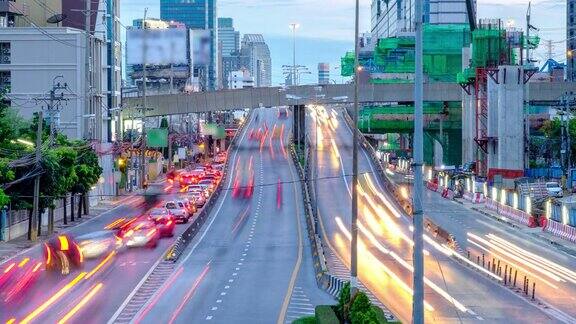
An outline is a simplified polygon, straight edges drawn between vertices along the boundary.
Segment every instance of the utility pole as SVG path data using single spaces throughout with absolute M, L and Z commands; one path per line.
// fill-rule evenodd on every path
M 61 76 L 56 76 L 53 80 L 52 88 L 49 92 L 47 96 L 35 98 L 36 101 L 44 101 L 47 107 L 47 112 L 50 122 L 50 145 L 54 145 L 54 141 L 56 133 L 56 121 L 55 123 L 56 116 L 60 109 L 62 101 L 67 101 L 69 100 L 64 98 L 64 93 L 62 92 L 58 95 L 55 93 L 60 90 L 64 90 L 68 89 L 67 83 L 62 84 L 56 80 L 64 78 Z
M 85 19 L 85 75 L 86 79 L 85 90 L 85 109 L 84 114 L 91 115 L 92 113 L 92 101 L 91 94 L 92 82 L 90 65 L 91 49 L 91 0 L 85 0 L 85 13 L 84 11 Z M 98 120 L 101 119 L 101 109 L 99 112 L 95 112 L 95 120 L 97 124 L 95 130 L 101 129 L 99 124 L 98 126 Z M 100 138 L 101 134 L 94 134 L 91 138 Z M 108 89 L 111 91 L 113 89 Z
M 359 72 L 360 68 L 359 61 L 359 52 L 360 48 L 359 39 L 359 0 L 356 0 L 355 5 L 355 59 L 354 70 L 355 74 L 354 81 L 354 103 L 353 126 L 353 165 L 352 198 L 351 236 L 351 254 L 350 295 L 350 301 L 358 290 L 358 259 L 357 255 L 358 235 L 357 221 L 358 211 L 358 199 L 357 195 L 358 177 L 358 141 L 357 130 L 359 110 L 358 96 L 359 94 Z
M 524 90 L 526 106 L 525 110 L 524 123 L 525 142 L 524 155 L 524 165 L 525 169 L 528 169 L 530 165 L 529 163 L 530 155 L 530 122 L 529 118 L 530 110 L 529 87 L 527 81 L 524 85 Z M 530 23 L 531 17 L 531 2 L 529 2 L 527 11 L 526 16 L 526 63 L 525 68 L 531 68 L 530 49 L 530 32 L 532 27 Z
M 414 269 L 413 278 L 413 284 L 412 321 L 415 324 L 424 324 L 424 282 L 423 278 L 424 274 L 423 253 L 423 212 L 422 208 L 423 180 L 422 170 L 423 164 L 423 42 L 422 38 L 423 30 L 423 1 L 415 1 L 415 72 L 414 95 L 414 107 L 415 105 L 414 120 L 413 166 L 414 174 L 413 201 L 413 228 L 414 226 L 413 239 L 414 243 L 413 250 L 413 265 Z
M 33 209 L 30 221 L 29 236 L 30 241 L 36 241 L 38 237 L 39 204 L 40 186 L 40 180 L 41 174 L 37 174 L 34 180 Z M 36 160 L 35 168 L 39 168 L 41 159 L 42 133 L 43 116 L 43 112 L 39 110 L 38 115 L 38 123 L 37 130 L 35 161 Z
M 292 75 L 292 85 L 297 85 L 299 84 L 297 72 L 296 59 L 296 30 L 299 26 L 299 24 L 297 23 L 291 23 L 289 26 L 292 31 L 293 41 L 293 54 Z
M 143 113 L 142 121 L 141 154 L 141 164 L 140 168 L 141 173 L 140 182 L 141 188 L 145 189 L 146 181 L 146 151 L 147 147 L 146 134 L 146 126 L 147 104 L 147 53 L 148 49 L 147 46 L 147 25 L 146 21 L 148 8 L 146 8 L 144 12 L 144 18 L 142 26 L 143 30 L 143 85 L 142 96 L 143 100 L 142 115 Z

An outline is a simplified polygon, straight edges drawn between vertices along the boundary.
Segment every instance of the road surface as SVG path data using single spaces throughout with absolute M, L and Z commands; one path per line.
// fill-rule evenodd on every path
M 361 150 L 359 156 L 359 242 L 359 278 L 369 290 L 404 322 L 409 322 L 411 317 L 411 260 L 412 254 L 410 225 L 412 220 L 401 215 L 391 203 L 391 199 L 379 183 L 366 153 Z M 498 322 L 555 322 L 559 319 L 543 311 L 517 294 L 507 289 L 486 274 L 462 265 L 447 255 L 443 247 L 426 243 L 425 270 L 425 314 L 427 322 L 468 322 L 475 321 Z M 343 118 L 342 111 L 319 107 L 314 110 L 308 120 L 308 130 L 312 137 L 312 145 L 318 142 L 317 162 L 314 162 L 317 172 L 316 188 L 319 199 L 319 211 L 324 239 L 345 265 L 349 266 L 350 243 L 349 230 L 351 209 L 352 133 Z

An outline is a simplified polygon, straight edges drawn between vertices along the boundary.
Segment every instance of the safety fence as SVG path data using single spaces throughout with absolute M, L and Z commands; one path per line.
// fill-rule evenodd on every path
M 500 215 L 507 217 L 519 223 L 524 225 L 529 226 L 534 223 L 532 216 L 526 212 L 518 209 L 511 206 L 505 205 L 501 203 L 490 198 L 485 199 L 485 206 L 486 208 L 495 212 Z
M 477 192 L 473 192 L 465 191 L 463 195 L 463 198 L 475 204 L 479 204 L 487 202 L 485 196 L 481 193 Z
M 544 227 L 544 231 L 545 231 L 569 241 L 576 243 L 576 228 L 556 221 L 551 219 L 547 219 Z

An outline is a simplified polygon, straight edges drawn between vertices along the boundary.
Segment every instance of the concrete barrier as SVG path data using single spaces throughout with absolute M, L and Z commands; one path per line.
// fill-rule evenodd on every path
M 463 195 L 463 198 L 475 204 L 485 203 L 486 200 L 483 194 L 478 192 L 474 193 L 466 191 L 465 191 Z
M 486 198 L 485 203 L 486 208 L 495 212 L 500 215 L 507 217 L 521 224 L 528 226 L 530 225 L 530 221 L 531 215 L 530 215 L 524 211 L 517 209 L 507 205 L 502 204 L 490 198 Z
M 576 228 L 571 226 L 560 223 L 551 219 L 547 219 L 546 226 L 542 229 L 545 231 L 569 241 L 576 243 Z

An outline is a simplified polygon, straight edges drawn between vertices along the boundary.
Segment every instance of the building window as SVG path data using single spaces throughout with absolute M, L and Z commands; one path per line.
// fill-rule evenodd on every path
M 7 91 L 5 92 L 10 92 L 11 86 L 11 71 L 0 71 L 0 91 L 3 90 Z
M 11 62 L 11 44 L 7 42 L 0 42 L 0 64 L 10 64 Z

